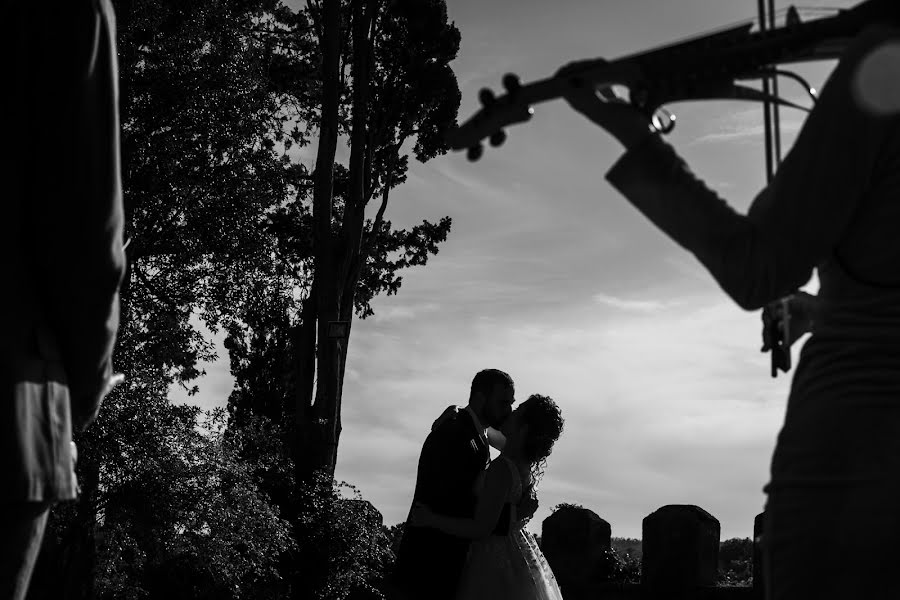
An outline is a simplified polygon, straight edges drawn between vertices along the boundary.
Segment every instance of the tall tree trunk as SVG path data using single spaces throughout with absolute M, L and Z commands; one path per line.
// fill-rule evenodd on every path
M 336 320 L 337 302 L 334 291 L 334 242 L 332 232 L 333 176 L 338 133 L 341 38 L 340 0 L 323 0 L 320 31 L 322 94 L 321 119 L 313 189 L 314 251 L 314 275 L 312 301 L 316 313 L 304 310 L 304 318 L 313 317 L 316 322 L 317 348 L 313 348 L 318 358 L 318 382 L 315 401 L 310 408 L 297 411 L 298 427 L 298 457 L 303 456 L 306 460 L 301 460 L 297 484 L 301 485 L 322 462 L 322 450 L 328 423 L 326 419 L 327 413 L 324 409 L 329 390 L 334 388 L 334 384 L 329 384 L 328 366 L 334 363 L 327 358 L 335 346 L 328 338 L 328 321 Z M 304 353 L 311 351 L 308 343 L 298 348 L 298 371 L 301 375 L 301 382 L 309 380 L 309 359 Z M 302 327 L 312 326 L 312 322 L 305 322 Z
M 337 303 L 328 306 L 334 309 L 333 320 L 342 320 L 348 323 L 347 335 L 341 339 L 331 339 L 327 352 L 319 360 L 320 389 L 324 389 L 322 415 L 327 424 L 323 449 L 323 467 L 330 475 L 334 472 L 341 429 L 342 386 L 349 341 L 349 324 L 352 319 L 353 301 L 358 280 L 358 262 L 365 259 L 360 256 L 365 217 L 365 209 L 368 199 L 368 125 L 371 39 L 370 28 L 377 2 L 370 0 L 352 0 L 352 41 L 353 45 L 352 68 L 353 87 L 352 106 L 351 153 L 349 163 L 349 190 L 333 279 L 334 293 Z M 327 326 L 321 319 L 326 315 L 320 315 L 320 327 Z M 322 376 L 327 377 L 323 387 Z M 330 361 L 327 365 L 322 359 Z
M 297 377 L 294 416 L 294 422 L 297 440 L 293 447 L 295 480 L 299 483 L 307 480 L 315 468 L 309 442 L 312 438 L 312 404 L 315 379 L 316 345 L 316 324 L 317 302 L 315 285 L 313 284 L 308 295 L 303 302 L 300 324 L 294 329 L 293 344 Z

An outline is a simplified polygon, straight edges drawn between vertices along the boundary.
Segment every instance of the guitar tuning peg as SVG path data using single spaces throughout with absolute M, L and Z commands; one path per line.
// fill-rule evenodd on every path
M 501 129 L 495 132 L 491 135 L 489 139 L 489 143 L 494 147 L 498 147 L 503 144 L 506 140 L 507 136 L 504 130 Z
M 668 134 L 675 129 L 676 117 L 673 113 L 661 107 L 656 110 L 651 117 L 651 124 L 657 131 L 663 134 Z
M 469 161 L 474 162 L 480 159 L 483 153 L 483 145 L 479 143 L 469 147 L 467 151 L 467 157 Z
M 494 103 L 496 99 L 494 93 L 488 88 L 482 88 L 479 92 L 479 99 L 481 103 L 484 107 L 488 107 Z
M 521 85 L 519 77 L 512 73 L 508 73 L 502 77 L 502 84 L 506 91 L 510 93 L 514 92 L 519 89 Z

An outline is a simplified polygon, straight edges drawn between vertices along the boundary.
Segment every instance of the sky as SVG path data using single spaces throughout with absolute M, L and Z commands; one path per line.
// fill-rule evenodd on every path
M 659 232 L 603 179 L 621 152 L 619 145 L 559 100 L 537 105 L 531 122 L 509 128 L 507 142 L 472 164 L 459 152 L 422 164 L 411 159 L 407 182 L 393 191 L 387 217 L 399 228 L 449 215 L 454 220 L 449 238 L 426 266 L 406 270 L 398 295 L 374 299 L 375 316 L 354 324 L 349 350 L 336 478 L 352 484 L 382 512 L 386 526 L 405 520 L 410 505 L 419 451 L 434 419 L 449 405 L 466 405 L 471 378 L 482 368 L 499 368 L 513 375 L 519 402 L 534 392 L 549 395 L 559 403 L 566 424 L 538 488 L 540 507 L 529 527 L 535 533 L 557 503 L 582 504 L 610 523 L 613 536 L 640 538 L 642 518 L 666 504 L 696 504 L 721 522 L 721 539 L 752 536 L 753 517 L 763 510 L 771 455 L 783 419 L 790 377 L 770 378 L 768 355 L 760 353 L 760 314 L 737 308 L 694 257 Z M 516 72 L 524 83 L 552 75 L 561 65 L 576 59 L 623 56 L 755 16 L 755 0 L 448 0 L 448 15 L 461 31 L 461 49 L 453 65 L 462 93 L 460 123 L 478 109 L 477 91 L 485 85 L 499 92 L 502 74 Z M 710 101 L 670 105 L 678 124 L 668 138 L 696 173 L 741 213 L 765 183 L 762 108 L 756 103 Z M 226 351 L 217 338 L 219 360 L 206 365 L 195 397 L 173 388 L 170 399 L 208 408 L 225 405 L 232 386 Z M 789 148 L 806 114 L 786 109 L 781 118 L 784 147 Z M 815 88 L 821 86 L 834 63 L 797 67 Z M 809 104 L 798 85 L 783 83 L 784 96 Z M 804 6 L 849 7 L 855 2 L 806 0 Z

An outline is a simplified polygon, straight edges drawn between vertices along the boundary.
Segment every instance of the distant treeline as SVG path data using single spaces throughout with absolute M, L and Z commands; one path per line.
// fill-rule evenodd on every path
M 751 538 L 731 538 L 720 542 L 719 550 L 719 576 L 720 584 L 732 586 L 748 586 L 752 584 L 753 543 Z M 642 556 L 642 540 L 633 538 L 625 538 L 611 537 L 611 544 L 613 551 L 624 559 L 630 558 L 640 563 Z

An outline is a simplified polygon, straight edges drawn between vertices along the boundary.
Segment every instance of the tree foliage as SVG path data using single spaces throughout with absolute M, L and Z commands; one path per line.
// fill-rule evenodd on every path
M 398 269 L 415 264 L 423 264 L 449 232 L 450 220 L 444 217 L 437 225 L 425 221 L 410 232 L 392 232 L 385 216 L 390 190 L 405 179 L 408 156 L 401 152 L 405 141 L 414 139 L 413 153 L 422 162 L 446 151 L 443 134 L 454 125 L 459 103 L 459 89 L 449 64 L 459 49 L 459 31 L 448 21 L 444 0 L 430 0 L 417 3 L 352 0 L 346 3 L 346 28 L 339 27 L 337 0 L 311 4 L 311 22 L 318 24 L 323 55 L 322 69 L 323 97 L 313 202 L 313 285 L 303 307 L 303 321 L 297 345 L 297 371 L 298 477 L 307 478 L 317 470 L 334 473 L 340 433 L 343 380 L 353 315 L 362 305 L 364 317 L 371 295 L 380 291 L 395 292 L 401 281 L 393 275 Z M 350 155 L 348 164 L 346 194 L 336 193 L 337 172 L 332 169 L 337 133 L 337 121 L 335 80 L 347 81 L 349 72 Z M 336 339 L 326 333 L 335 320 L 347 324 L 348 334 L 342 339 Z M 366 219 L 366 209 L 373 198 L 378 198 L 378 209 L 373 219 Z M 369 285 L 370 294 L 360 293 L 361 281 Z M 390 258 L 391 252 L 402 249 L 399 259 Z M 341 221 L 338 229 L 333 226 L 335 216 Z
M 187 3 L 162 0 L 134 0 L 117 4 L 121 56 L 123 152 L 129 275 L 123 295 L 125 339 L 119 345 L 117 358 L 131 360 L 129 376 L 149 370 L 148 379 L 157 381 L 159 368 L 173 381 L 185 383 L 199 376 L 196 364 L 213 356 L 191 316 L 197 313 L 212 332 L 254 298 L 254 291 L 278 278 L 272 258 L 276 240 L 264 227 L 269 214 L 293 194 L 299 193 L 296 170 L 280 147 L 288 141 L 308 141 L 303 132 L 286 128 L 292 117 L 283 104 L 289 99 L 277 90 L 302 82 L 295 73 L 308 73 L 315 47 L 300 16 L 291 16 L 271 0 L 232 2 L 205 0 Z M 310 81 L 296 90 L 299 95 L 314 84 Z M 286 82 L 276 79 L 294 72 Z
M 310 292 L 315 248 L 312 203 L 313 169 L 301 157 L 321 132 L 320 25 L 315 1 L 296 12 L 273 0 L 114 0 L 119 54 L 123 168 L 128 268 L 122 290 L 122 322 L 115 351 L 115 370 L 126 374 L 126 382 L 105 400 L 96 423 L 78 437 L 80 499 L 54 508 L 41 562 L 63 572 L 44 582 L 58 598 L 237 598 L 272 597 L 287 590 L 296 597 L 300 554 L 329 547 L 322 585 L 306 589 L 319 594 L 377 585 L 379 565 L 391 558 L 380 529 L 360 505 L 336 500 L 344 492 L 300 485 L 294 475 L 300 330 L 305 322 L 302 299 Z M 402 269 L 426 263 L 449 233 L 450 218 L 397 230 L 384 215 L 390 190 L 404 182 L 409 159 L 402 149 L 409 140 L 415 157 L 424 161 L 442 152 L 441 133 L 453 121 L 459 94 L 448 63 L 458 47 L 458 32 L 447 26 L 444 2 L 426 2 L 436 30 L 410 28 L 386 1 L 375 2 L 378 26 L 370 29 L 373 66 L 365 151 L 365 202 L 378 193 L 380 211 L 360 225 L 360 252 L 345 285 L 351 311 L 370 316 L 373 297 L 399 291 Z M 170 404 L 169 388 L 177 384 L 194 393 L 201 362 L 216 358 L 207 335 L 224 329 L 237 386 L 229 402 L 229 428 L 221 411 L 207 416 L 195 408 Z M 339 236 L 349 221 L 361 216 L 353 169 L 335 163 L 332 230 Z M 338 109 L 340 133 L 352 135 L 354 77 L 347 72 L 354 46 L 345 47 Z M 353 2 L 341 5 L 341 28 L 349 36 Z M 315 510 L 329 510 L 328 528 L 316 530 Z M 306 536 L 322 535 L 334 543 L 309 546 Z M 358 532 L 355 538 L 341 538 L 343 528 Z M 364 551 L 354 541 L 375 539 Z
M 718 585 L 730 587 L 748 587 L 752 585 L 753 575 L 753 541 L 749 538 L 731 538 L 721 542 L 719 549 L 719 574 Z
M 235 439 L 223 436 L 225 415 L 220 411 L 209 416 L 204 424 L 205 434 L 180 427 L 173 431 L 167 447 L 177 456 L 167 465 L 150 465 L 147 473 L 136 470 L 110 495 L 100 517 L 110 525 L 105 527 L 100 545 L 102 570 L 98 590 L 100 597 L 120 598 L 123 591 L 142 586 L 155 597 L 183 595 L 179 585 L 191 581 L 205 581 L 208 589 L 202 591 L 220 598 L 267 598 L 283 586 L 277 567 L 278 556 L 294 547 L 289 526 L 259 487 L 253 472 L 254 464 L 241 458 Z M 142 579 L 116 577 L 116 569 L 121 563 L 118 555 L 123 544 L 145 562 Z
M 197 429 L 198 408 L 157 403 L 153 406 L 142 406 L 126 400 L 115 404 L 115 421 L 88 430 L 96 435 L 82 439 L 83 461 L 95 461 L 91 454 L 115 442 L 121 452 L 116 460 L 103 460 L 98 491 L 92 497 L 93 522 L 83 524 L 84 506 L 66 503 L 54 509 L 44 561 L 47 574 L 72 554 L 66 551 L 73 536 L 78 536 L 85 526 L 95 537 L 97 564 L 87 572 L 95 577 L 90 595 L 100 598 L 159 598 L 166 597 L 265 598 L 285 586 L 278 570 L 278 557 L 295 546 L 290 527 L 261 488 L 254 464 L 241 455 L 239 440 L 225 435 L 226 416 L 221 409 L 205 415 Z M 72 592 L 64 587 L 44 596 L 70 597 Z M 54 578 L 37 576 L 46 587 Z M 102 439 L 101 435 L 116 436 L 119 442 Z M 77 561 L 73 566 L 80 570 L 89 566 Z
M 78 438 L 80 499 L 54 508 L 44 562 L 63 568 L 63 575 L 41 581 L 60 587 L 49 596 L 64 598 L 159 596 L 163 573 L 206 580 L 219 598 L 251 586 L 262 591 L 277 578 L 271 561 L 293 543 L 275 508 L 218 433 L 198 434 L 197 409 L 170 405 L 167 396 L 170 384 L 186 385 L 199 375 L 198 362 L 214 356 L 192 315 L 199 315 L 211 330 L 233 318 L 235 309 L 254 301 L 253 293 L 278 277 L 271 259 L 274 241 L 263 226 L 269 213 L 297 189 L 293 168 L 276 146 L 288 136 L 302 140 L 302 132 L 284 132 L 284 107 L 271 73 L 299 78 L 313 53 L 302 34 L 302 20 L 267 0 L 232 2 L 205 0 L 188 3 L 160 0 L 116 1 L 120 71 L 122 138 L 128 269 L 122 291 L 123 318 L 115 352 L 115 369 L 126 374 L 126 383 L 105 400 L 96 423 Z M 295 45 L 289 69 L 279 47 L 286 42 Z
M 312 508 L 304 512 L 298 524 L 301 543 L 300 557 L 304 560 L 306 576 L 317 581 L 308 592 L 311 598 L 344 600 L 352 591 L 364 589 L 384 589 L 384 577 L 393 561 L 394 555 L 379 512 L 351 485 L 344 482 L 336 482 L 321 473 L 304 485 L 305 505 Z M 318 573 L 318 578 L 310 573 Z
M 633 584 L 640 584 L 642 563 L 641 558 L 631 553 L 621 551 L 615 548 L 611 548 L 603 551 L 598 557 L 597 566 L 598 581 L 606 583 Z

